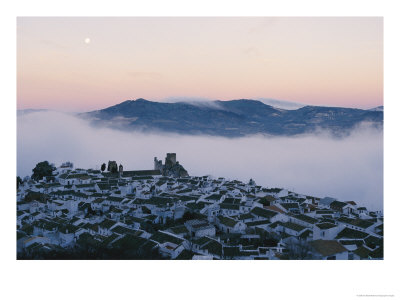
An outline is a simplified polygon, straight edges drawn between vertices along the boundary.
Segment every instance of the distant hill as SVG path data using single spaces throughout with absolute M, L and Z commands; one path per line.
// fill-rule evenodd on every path
M 376 107 L 368 110 L 371 111 L 379 111 L 383 112 L 384 110 L 384 106 L 380 106 Z
M 17 110 L 17 116 L 25 115 L 27 114 L 39 112 L 45 112 L 49 110 L 45 109 L 23 109 L 21 110 Z
M 319 129 L 327 129 L 338 135 L 346 134 L 357 125 L 363 122 L 368 122 L 377 127 L 382 127 L 383 121 L 383 111 L 375 111 L 349 108 L 331 107 L 307 106 L 296 109 L 287 110 L 264 104 L 260 101 L 245 99 L 226 101 L 210 101 L 206 103 L 188 103 L 182 102 L 170 103 L 154 102 L 143 99 L 128 100 L 116 105 L 100 110 L 79 114 L 81 118 L 89 119 L 94 125 L 114 128 L 122 130 L 160 131 L 194 135 L 203 134 L 216 136 L 237 137 L 255 134 L 280 135 L 293 135 L 312 132 Z

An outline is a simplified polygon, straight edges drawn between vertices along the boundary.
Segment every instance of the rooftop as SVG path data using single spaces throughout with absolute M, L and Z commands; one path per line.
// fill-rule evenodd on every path
M 346 248 L 337 241 L 335 240 L 315 240 L 310 242 L 311 247 L 315 250 L 315 251 L 323 256 L 329 256 L 337 254 L 342 252 L 346 252 L 347 250 Z

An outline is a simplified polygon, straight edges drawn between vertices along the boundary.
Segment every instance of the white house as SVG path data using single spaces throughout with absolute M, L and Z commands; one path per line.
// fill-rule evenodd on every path
M 207 217 L 207 218 L 209 222 L 215 222 L 216 218 L 219 214 L 220 210 L 219 204 L 217 203 L 215 203 L 204 207 L 200 212 L 201 213 L 208 216 Z
M 159 244 L 159 248 L 160 252 L 163 256 L 167 256 L 171 258 L 172 259 L 174 259 L 185 249 L 183 245 L 182 244 L 178 245 L 171 242 L 164 242 L 166 243 Z
M 298 237 L 296 236 L 298 236 L 307 229 L 307 227 L 291 222 L 284 222 L 286 223 L 281 223 L 279 224 L 277 229 L 275 229 L 279 232 L 283 232 L 290 235 Z
M 59 228 L 59 232 L 60 244 L 61 246 L 65 246 L 69 245 L 75 241 L 75 231 L 79 228 L 73 228 L 76 226 L 63 226 Z
M 333 240 L 337 235 L 341 229 L 342 228 L 336 225 L 328 222 L 324 222 L 322 223 L 317 223 L 313 228 L 313 239 L 316 240 L 320 239 L 325 240 Z
M 115 227 L 119 225 L 124 225 L 120 223 L 113 220 L 108 219 L 104 219 L 101 223 L 98 224 L 98 233 L 101 235 L 109 236 L 110 235 L 114 232 L 110 231 Z
M 322 208 L 330 209 L 330 204 L 335 201 L 337 200 L 337 199 L 329 197 L 325 197 L 321 199 L 320 200 L 317 207 Z
M 194 219 L 196 220 L 190 220 L 185 222 L 185 225 L 189 233 L 192 237 L 215 236 L 216 232 L 216 231 L 215 227 L 204 220 L 200 220 Z
M 317 222 L 318 224 L 318 219 L 305 215 L 301 214 L 298 214 L 291 217 L 290 216 L 290 221 L 297 224 L 307 227 L 312 229 Z
M 247 227 L 244 222 L 240 220 L 236 220 L 229 217 L 221 216 L 221 215 L 216 218 L 216 223 L 219 229 L 224 232 L 229 233 L 244 233 Z
M 374 231 L 375 226 L 379 225 L 378 223 L 374 223 L 373 221 L 361 219 L 357 219 L 345 217 L 341 217 L 337 219 L 338 223 L 355 230 L 366 232 L 373 233 Z

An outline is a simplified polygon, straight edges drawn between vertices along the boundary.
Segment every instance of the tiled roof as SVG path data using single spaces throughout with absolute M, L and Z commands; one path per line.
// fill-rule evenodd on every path
M 150 238 L 150 239 L 162 244 L 166 242 L 170 242 L 178 245 L 182 243 L 185 240 L 171 234 L 165 233 L 166 232 L 157 231 L 157 232 L 153 234 Z
M 285 222 L 287 223 L 282 223 L 281 226 L 285 227 L 292 230 L 299 232 L 307 228 L 305 227 L 295 223 L 289 222 Z
M 228 227 L 232 227 L 232 228 L 239 222 L 231 218 L 222 216 L 220 216 L 222 215 L 218 216 L 219 222 L 224 225 Z
M 336 239 L 346 238 L 351 239 L 362 239 L 368 236 L 368 234 L 363 232 L 346 227 L 339 233 L 338 234 L 335 238 Z
M 254 207 L 250 212 L 251 214 L 262 217 L 269 219 L 273 217 L 278 214 L 277 212 L 265 209 L 258 207 Z
M 345 217 L 340 217 L 342 218 L 337 219 L 337 221 L 352 225 L 358 227 L 366 229 L 367 228 L 373 225 L 374 223 L 370 221 L 361 219 L 353 219 Z
M 337 225 L 332 223 L 326 222 L 322 223 L 319 223 L 314 225 L 321 229 L 329 229 L 337 226 Z
M 239 210 L 240 207 L 239 204 L 222 203 L 221 203 L 220 206 L 221 209 L 235 210 Z
M 122 177 L 126 177 L 143 176 L 148 176 L 161 175 L 161 172 L 158 170 L 137 170 L 133 171 L 123 171 L 122 176 Z
M 280 205 L 286 209 L 297 209 L 299 208 L 299 204 L 297 203 L 280 203 Z
M 106 219 L 102 221 L 99 225 L 100 227 L 109 229 L 117 223 L 117 222 L 114 221 L 109 219 Z
M 310 244 L 316 252 L 317 252 L 323 256 L 329 256 L 343 252 L 347 251 L 347 249 L 337 241 L 335 240 L 315 240 L 310 242 Z
M 359 257 L 363 259 L 368 258 L 371 252 L 371 251 L 364 247 L 365 246 L 361 246 L 357 248 L 354 252 L 354 254 L 358 255 Z
M 276 211 L 276 212 L 284 214 L 286 212 L 284 211 L 278 207 L 274 205 L 272 206 L 267 206 L 266 208 L 269 210 Z
M 314 224 L 318 222 L 318 220 L 309 216 L 301 214 L 297 214 L 299 215 L 293 215 L 293 217 L 299 220 L 306 222 L 310 224 Z
M 258 221 L 253 221 L 244 223 L 247 224 L 245 225 L 249 227 L 263 225 L 270 224 L 270 221 L 266 220 L 260 220 Z

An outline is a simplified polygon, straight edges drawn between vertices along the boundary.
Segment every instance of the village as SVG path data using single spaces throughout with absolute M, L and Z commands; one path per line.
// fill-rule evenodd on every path
M 356 201 L 343 202 L 330 197 L 320 198 L 296 193 L 283 188 L 268 188 L 260 186 L 251 178 L 248 183 L 209 176 L 191 176 L 176 159 L 176 153 L 168 153 L 164 163 L 154 157 L 154 169 L 148 170 L 126 171 L 114 161 L 109 161 L 106 170 L 104 163 L 101 170 L 74 168 L 73 163 L 67 162 L 58 167 L 53 167 L 52 174 L 36 180 L 26 176 L 17 187 L 17 259 L 117 259 L 250 260 L 298 260 L 302 259 L 337 260 L 383 259 L 383 213 L 379 211 L 370 211 L 365 207 L 358 206 Z

